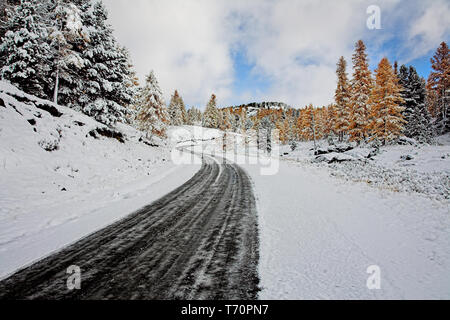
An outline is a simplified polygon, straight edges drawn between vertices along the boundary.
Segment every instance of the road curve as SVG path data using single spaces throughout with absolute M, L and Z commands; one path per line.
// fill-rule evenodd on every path
M 235 164 L 219 162 L 205 155 L 201 168 L 195 176 L 172 192 L 121 220 L 14 274 L 0 283 L 0 299 L 257 299 L 259 279 L 257 273 L 258 253 L 258 233 L 255 200 L 249 178 L 242 168 Z M 79 266 L 81 270 L 81 289 L 67 289 L 67 268 L 73 265 Z

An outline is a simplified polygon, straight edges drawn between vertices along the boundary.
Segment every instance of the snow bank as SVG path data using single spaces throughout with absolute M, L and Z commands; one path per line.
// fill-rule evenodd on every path
M 0 279 L 9 273 L 121 218 L 171 191 L 193 176 L 198 169 L 198 165 L 175 166 L 170 160 L 170 146 L 151 147 L 140 140 L 142 133 L 121 123 L 114 128 L 109 128 L 78 112 L 26 94 L 7 83 L 0 81 Z

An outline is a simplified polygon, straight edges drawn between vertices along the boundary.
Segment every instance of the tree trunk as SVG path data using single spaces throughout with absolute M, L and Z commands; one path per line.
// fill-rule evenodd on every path
M 54 94 L 53 101 L 56 105 L 58 102 L 58 98 L 59 82 L 59 67 L 57 67 L 55 83 Z

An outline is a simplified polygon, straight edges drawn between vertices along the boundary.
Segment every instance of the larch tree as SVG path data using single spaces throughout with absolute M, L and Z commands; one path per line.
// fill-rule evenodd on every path
M 362 40 L 359 40 L 356 44 L 355 51 L 352 57 L 353 67 L 353 77 L 351 83 L 351 94 L 350 101 L 351 117 L 349 131 L 352 141 L 363 141 L 367 136 L 367 130 L 369 115 L 369 110 L 367 104 L 373 84 L 373 82 L 369 68 L 366 51 L 366 47 Z
M 232 116 L 229 109 L 223 109 L 225 110 L 221 110 L 222 120 L 220 125 L 220 129 L 225 131 L 226 130 L 231 130 L 232 128 L 232 121 L 231 116 Z
M 176 126 L 180 126 L 184 124 L 182 108 L 181 104 L 185 105 L 184 104 L 177 90 L 176 89 L 173 95 L 172 94 L 171 100 L 169 104 L 168 111 L 170 117 L 170 121 L 171 125 Z
M 313 121 L 314 117 L 314 108 L 312 104 L 310 104 L 310 105 L 300 111 L 300 116 L 298 120 L 298 125 L 300 132 L 300 134 L 303 139 L 304 140 L 309 141 L 307 140 L 312 140 L 314 135 Z
M 427 84 L 428 100 L 429 108 L 432 115 L 435 119 L 435 125 L 438 133 L 442 134 L 450 132 L 450 117 L 449 113 L 450 93 L 450 57 L 448 45 L 444 42 L 442 42 L 434 55 L 431 59 L 432 71 L 429 76 Z
M 148 76 L 147 76 L 145 85 L 139 96 L 138 103 L 138 114 L 136 118 L 139 129 L 145 131 L 150 138 L 153 136 L 157 136 L 164 139 L 166 135 L 167 124 L 169 123 L 169 117 L 163 97 L 162 91 L 152 70 Z
M 277 127 L 275 128 L 279 130 L 279 139 L 282 145 L 283 144 L 284 145 L 290 142 L 290 128 L 289 119 L 286 117 L 285 119 L 279 118 L 275 125 Z
M 219 111 L 216 106 L 216 95 L 214 94 L 213 93 L 206 107 L 203 117 L 203 126 L 209 128 L 218 128 L 219 124 Z
M 337 67 L 336 73 L 338 80 L 337 87 L 335 93 L 335 104 L 331 111 L 334 118 L 334 130 L 338 135 L 339 141 L 343 141 L 345 133 L 347 132 L 350 126 L 350 86 L 347 75 L 346 70 L 346 62 L 344 57 L 340 57 Z
M 402 89 L 392 67 L 387 58 L 383 58 L 375 71 L 376 75 L 376 80 L 371 92 L 368 102 L 370 106 L 370 121 L 368 128 L 371 136 L 370 139 L 382 141 L 384 144 L 397 138 L 401 135 L 404 129 L 404 121 L 402 114 L 405 108 L 400 105 L 405 102 L 402 97 Z

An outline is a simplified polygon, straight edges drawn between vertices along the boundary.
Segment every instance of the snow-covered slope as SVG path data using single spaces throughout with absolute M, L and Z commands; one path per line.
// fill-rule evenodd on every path
M 198 169 L 198 165 L 175 166 L 170 160 L 170 146 L 152 147 L 140 140 L 142 133 L 120 123 L 113 130 L 78 112 L 26 94 L 7 83 L 0 81 L 0 278 L 21 266 L 29 263 L 132 212 L 169 192 L 193 176 Z

